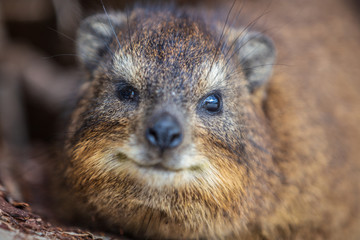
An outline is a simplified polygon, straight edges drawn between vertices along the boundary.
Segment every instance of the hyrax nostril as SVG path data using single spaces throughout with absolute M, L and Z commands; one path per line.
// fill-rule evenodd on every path
M 168 113 L 163 113 L 156 117 L 154 122 L 146 131 L 146 138 L 150 144 L 158 148 L 163 151 L 170 148 L 174 148 L 178 146 L 182 141 L 182 130 L 178 122 L 175 117 L 174 117 Z

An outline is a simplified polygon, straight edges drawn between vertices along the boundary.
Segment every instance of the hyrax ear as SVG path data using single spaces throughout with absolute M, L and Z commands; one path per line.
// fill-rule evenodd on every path
M 276 53 L 274 45 L 271 39 L 261 33 L 257 32 L 245 32 L 239 38 L 237 43 L 239 51 L 238 54 L 243 70 L 248 81 L 249 88 L 250 92 L 254 92 L 257 89 L 266 84 L 271 76 L 272 72 L 273 65 L 276 57 Z
M 104 52 L 109 51 L 109 46 L 110 42 L 116 38 L 116 29 L 123 24 L 126 20 L 126 16 L 122 13 L 112 13 L 110 14 L 99 14 L 91 16 L 87 18 L 81 23 L 77 33 L 77 54 L 84 65 L 90 72 L 98 65 L 100 58 Z

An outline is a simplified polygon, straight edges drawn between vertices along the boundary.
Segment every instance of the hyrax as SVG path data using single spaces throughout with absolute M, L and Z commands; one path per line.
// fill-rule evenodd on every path
M 224 22 L 198 17 L 189 11 L 164 8 L 146 9 L 139 7 L 126 14 L 121 12 L 95 15 L 83 21 L 78 32 L 77 51 L 88 75 L 81 97 L 71 119 L 65 149 L 66 157 L 64 175 L 70 192 L 83 211 L 114 229 L 122 229 L 132 236 L 155 239 L 322 239 L 350 237 L 351 229 L 356 229 L 357 210 L 359 203 L 357 166 L 352 165 L 346 152 L 339 156 L 341 141 L 332 146 L 325 123 L 320 125 L 306 113 L 289 111 L 287 104 L 293 104 L 292 99 L 281 99 L 287 91 L 278 86 L 268 88 L 276 56 L 274 43 L 261 33 L 244 28 L 224 26 Z

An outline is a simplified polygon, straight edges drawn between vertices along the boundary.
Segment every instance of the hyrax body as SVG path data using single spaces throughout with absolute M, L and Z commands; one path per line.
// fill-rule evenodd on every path
M 292 96 L 286 95 L 287 90 L 269 81 L 275 60 L 275 48 L 271 40 L 262 34 L 243 28 L 225 27 L 223 22 L 196 17 L 185 10 L 136 8 L 127 14 L 121 12 L 91 16 L 83 22 L 79 30 L 77 44 L 79 56 L 89 76 L 78 105 L 72 116 L 65 148 L 66 159 L 64 174 L 71 193 L 84 211 L 97 216 L 113 228 L 122 229 L 134 236 L 157 239 L 287 239 L 338 238 L 356 229 L 357 207 L 359 203 L 357 175 L 358 168 L 341 144 L 334 146 L 329 139 L 326 123 L 320 124 L 312 115 L 305 112 L 294 113 L 291 109 L 305 109 L 295 106 Z M 284 87 L 292 86 L 290 80 Z

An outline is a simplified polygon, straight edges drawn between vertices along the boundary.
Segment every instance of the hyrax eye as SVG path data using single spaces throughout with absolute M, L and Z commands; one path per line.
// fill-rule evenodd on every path
M 201 103 L 201 108 L 205 110 L 206 110 L 206 112 L 213 114 L 219 113 L 222 107 L 222 102 L 221 95 L 218 93 L 212 93 L 204 98 L 204 99 Z
M 138 101 L 139 95 L 137 89 L 128 84 L 119 84 L 117 87 L 117 95 L 120 100 L 125 101 L 129 101 L 134 102 Z

